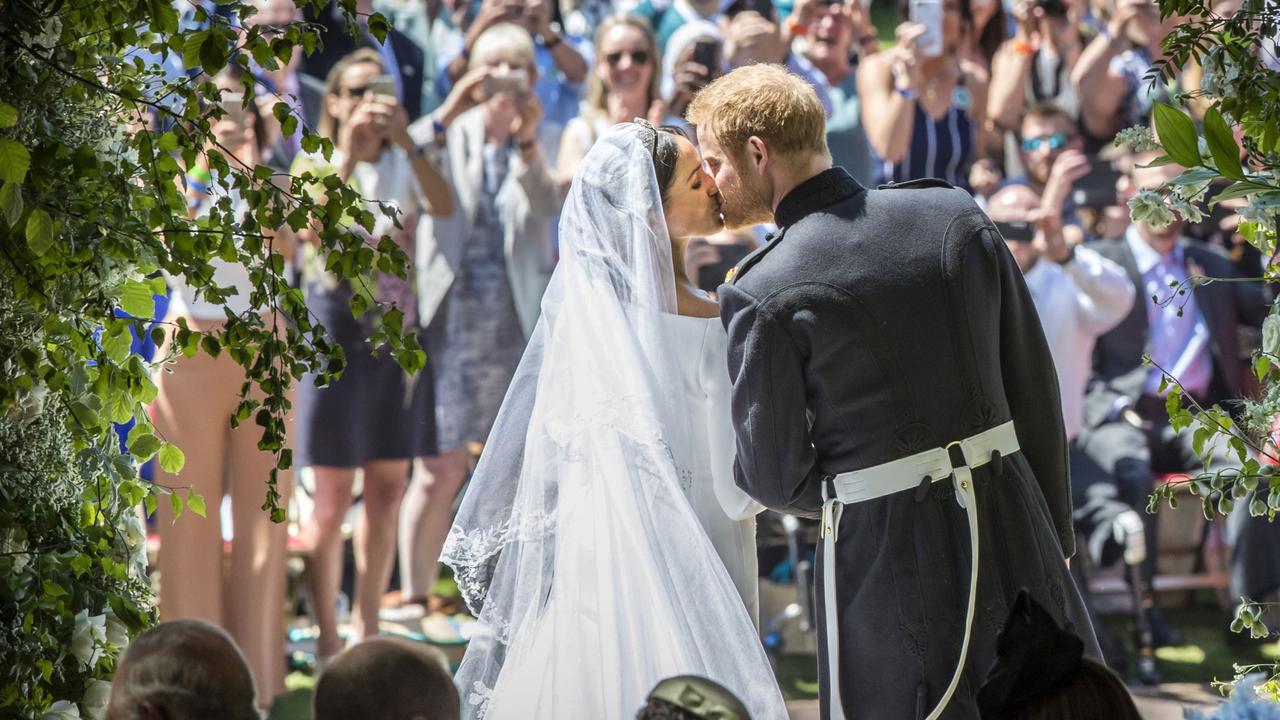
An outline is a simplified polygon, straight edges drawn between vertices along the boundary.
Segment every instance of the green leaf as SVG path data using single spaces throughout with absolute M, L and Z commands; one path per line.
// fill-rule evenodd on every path
M 173 492 L 168 494 L 169 499 L 175 522 L 179 518 L 180 518 L 183 512 L 184 506 L 182 498 L 175 492 Z
M 367 25 L 370 33 L 377 39 L 379 43 L 385 43 L 386 37 L 390 29 L 390 25 L 387 19 L 379 13 L 376 12 L 369 16 Z
M 359 318 L 368 310 L 368 301 L 364 294 L 356 291 L 352 296 L 349 302 L 350 310 L 355 318 Z
M 0 129 L 12 127 L 16 124 L 18 115 L 16 108 L 0 100 Z
M 77 577 L 81 576 L 92 567 L 93 561 L 90 555 L 86 554 L 77 554 L 71 558 L 69 563 L 72 569 L 75 573 Z
M 155 301 L 149 283 L 137 280 L 129 280 L 124 283 L 121 291 L 120 306 L 124 311 L 135 318 L 146 319 L 151 319 L 155 311 Z
M 158 461 L 162 469 L 166 472 L 173 474 L 178 474 L 184 466 L 185 462 L 185 455 L 178 447 L 166 441 L 161 447 L 158 454 Z
M 1165 103 L 1156 103 L 1154 107 L 1154 115 L 1157 135 L 1160 143 L 1167 153 L 1177 164 L 1190 168 L 1202 164 L 1198 148 L 1198 137 L 1193 120 L 1183 112 Z
M 43 583 L 44 587 L 44 593 L 46 597 L 53 598 L 65 596 L 69 595 L 68 591 L 55 581 L 47 580 Z
M 193 490 L 189 488 L 187 498 L 187 505 L 191 511 L 202 518 L 206 516 L 206 509 L 205 502 L 202 496 L 197 493 Z
M 203 30 L 198 32 L 193 33 L 186 38 L 183 48 L 182 59 L 184 68 L 195 68 L 200 66 L 200 53 L 203 45 L 210 35 L 210 30 Z
M 153 492 L 146 495 L 144 499 L 144 506 L 145 512 L 148 517 L 154 514 L 158 508 L 158 496 Z
M 157 143 L 160 150 L 167 153 L 171 153 L 177 150 L 178 146 L 178 139 L 176 134 L 172 131 L 167 131 L 161 135 Z
M 108 331 L 104 332 L 101 340 L 103 350 L 108 357 L 115 362 L 120 363 L 127 359 L 130 353 L 132 344 L 132 336 L 123 324 L 115 323 Z
M 148 460 L 158 452 L 163 443 L 152 432 L 150 428 L 143 424 L 139 423 L 132 428 L 126 439 L 126 446 L 137 461 L 142 462 Z
M 1271 361 L 1270 357 L 1264 354 L 1259 354 L 1255 359 L 1253 365 L 1255 375 L 1260 383 L 1264 382 L 1271 369 Z
M 226 40 L 221 33 L 210 32 L 199 48 L 200 65 L 208 75 L 215 76 L 226 65 L 228 52 Z
M 20 184 L 13 182 L 5 182 L 0 188 L 0 208 L 6 223 L 10 227 L 16 227 L 24 211 L 24 203 Z
M 1206 112 L 1204 120 L 1204 130 L 1206 140 L 1219 172 L 1224 176 L 1237 181 L 1246 179 L 1239 159 L 1240 149 L 1231 130 L 1216 107 L 1210 106 Z
M 43 257 L 53 245 L 54 237 L 52 220 L 46 211 L 41 208 L 34 208 L 28 217 L 25 232 L 30 250 L 38 257 Z
M 30 157 L 28 151 L 21 143 L 11 140 L 0 140 L 0 179 L 6 182 L 23 183 L 30 164 Z
M 1264 184 L 1248 181 L 1237 181 L 1215 196 L 1209 204 L 1211 208 L 1222 202 L 1236 198 L 1245 197 L 1262 192 L 1274 191 L 1276 188 Z

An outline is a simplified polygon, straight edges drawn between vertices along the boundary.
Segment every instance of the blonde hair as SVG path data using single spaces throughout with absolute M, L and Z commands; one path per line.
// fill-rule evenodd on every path
M 341 58 L 331 69 L 325 80 L 325 97 L 338 94 L 341 77 L 352 66 L 367 63 L 375 65 L 385 73 L 385 67 L 381 55 L 375 50 L 371 48 L 360 48 Z M 317 124 L 317 131 L 320 136 L 336 141 L 340 126 L 340 121 L 329 112 L 327 102 L 321 102 L 321 114 Z
M 531 70 L 536 72 L 536 58 L 533 40 L 527 29 L 513 23 L 505 22 L 491 26 L 480 34 L 472 48 L 468 65 L 468 70 L 476 69 L 496 56 L 512 53 L 523 60 Z
M 696 125 L 710 127 L 721 147 L 736 160 L 743 160 L 748 139 L 753 136 L 761 138 L 772 152 L 785 157 L 816 154 L 830 156 L 826 138 L 825 111 L 815 91 L 806 81 L 777 65 L 755 64 L 739 68 L 711 82 L 694 97 L 686 113 L 687 120 Z
M 650 23 L 644 17 L 632 14 L 618 14 L 609 17 L 602 21 L 594 37 L 594 41 L 597 51 L 596 66 L 606 61 L 602 48 L 605 37 L 613 29 L 620 26 L 634 27 L 644 35 L 649 55 L 648 63 L 652 70 L 650 85 L 647 91 L 646 107 L 659 98 L 662 71 L 656 37 Z M 598 75 L 592 72 L 589 79 L 586 106 L 589 110 L 600 112 L 607 110 L 608 89 Z

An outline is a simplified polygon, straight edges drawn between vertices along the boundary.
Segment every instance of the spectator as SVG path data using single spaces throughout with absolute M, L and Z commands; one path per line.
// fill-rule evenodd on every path
M 340 2 L 330 2 L 308 19 L 321 26 L 322 48 L 302 59 L 302 72 L 318 79 L 329 77 L 331 70 L 339 60 L 348 56 L 358 48 L 371 48 L 378 53 L 384 72 L 391 75 L 395 84 L 396 99 L 406 111 L 411 122 L 425 112 L 423 104 L 423 87 L 426 63 L 424 52 L 415 42 L 394 27 L 389 31 L 384 42 L 379 42 L 368 29 L 368 17 L 374 13 L 373 0 L 356 0 L 356 29 L 359 39 L 348 34 Z
M 423 115 L 433 112 L 444 99 L 439 95 L 438 80 L 440 73 L 439 57 L 445 48 L 451 47 L 457 33 L 451 18 L 450 10 L 442 0 L 374 0 L 374 9 L 388 19 L 391 26 L 410 39 L 423 51 L 424 63 L 421 79 L 422 95 L 420 110 Z
M 829 88 L 833 110 L 827 122 L 827 142 L 835 165 L 844 168 L 863 185 L 870 186 L 875 183 L 875 170 L 861 115 L 856 73 L 851 58 L 856 33 L 860 32 L 863 13 L 861 3 L 855 1 L 817 4 L 810 13 L 811 18 L 805 27 L 805 56 L 824 77 Z
M 243 368 L 228 354 L 181 356 L 170 331 L 159 353 L 160 358 L 177 357 L 169 372 L 156 372 L 157 395 L 151 409 L 152 422 L 163 437 L 183 448 L 187 460 L 180 477 L 155 468 L 157 482 L 170 487 L 189 486 L 208 500 L 205 518 L 189 513 L 175 520 L 167 504 L 160 510 L 158 526 L 161 542 L 157 565 L 166 581 L 159 596 L 162 619 L 200 618 L 226 628 L 245 650 L 264 702 L 284 691 L 283 610 L 285 587 L 286 530 L 260 509 L 265 484 L 276 461 L 272 453 L 258 449 L 261 429 L 251 423 L 230 427 L 245 379 Z M 169 277 L 171 296 L 166 322 L 183 322 L 195 332 L 216 333 L 228 326 L 227 311 L 245 319 L 257 312 L 269 326 L 272 322 L 270 309 L 255 309 L 250 300 L 255 288 L 245 267 L 216 258 L 210 261 L 214 282 L 235 292 L 224 301 L 211 301 L 194 291 L 184 276 Z M 213 141 L 239 169 L 253 169 L 264 153 L 262 128 L 267 124 L 251 103 L 247 111 L 226 117 L 212 126 Z M 228 196 L 237 217 L 250 212 L 249 204 L 234 188 L 228 193 L 214 186 L 203 156 L 187 175 L 193 216 L 206 215 L 213 203 Z M 214 79 L 233 109 L 239 111 L 240 70 L 231 68 Z M 223 494 L 230 498 L 232 539 L 228 561 L 224 565 Z M 269 232 L 275 249 L 285 258 L 292 258 L 292 232 Z M 282 504 L 288 504 L 293 473 L 281 472 L 277 480 Z M 262 398 L 256 390 L 249 397 Z
M 636 715 L 637 720 L 750 720 L 750 713 L 733 692 L 712 680 L 697 676 L 678 676 L 662 680 L 650 693 L 645 704 Z
M 288 63 L 280 63 L 277 70 L 271 71 L 254 65 L 254 74 L 258 82 L 255 97 L 259 114 L 269 121 L 265 126 L 269 133 L 262 142 L 268 149 L 264 156 L 264 163 L 282 172 L 286 172 L 301 149 L 302 127 L 315 131 L 318 124 L 324 93 L 324 83 L 299 71 L 304 53 L 298 50 L 293 52 Z M 255 0 L 254 5 L 258 12 L 247 20 L 249 27 L 258 27 L 264 39 L 271 40 L 280 36 L 288 26 L 302 21 L 302 13 L 291 0 Z M 286 102 L 299 123 L 299 129 L 289 137 L 282 137 L 280 124 L 274 119 L 273 108 L 276 102 Z
M 258 720 L 253 681 L 244 658 L 229 636 L 222 630 L 199 620 L 177 620 L 158 624 L 135 638 L 121 658 L 115 672 L 107 715 L 110 720 Z
M 965 58 L 979 65 L 990 74 L 992 70 L 994 57 L 1008 37 L 1009 31 L 1009 23 L 1003 0 L 971 0 L 971 9 L 973 16 L 972 29 L 968 34 L 963 54 Z
M 486 77 L 524 74 L 533 88 L 537 77 L 534 41 L 520 25 L 504 23 L 490 27 L 475 41 L 468 70 L 432 120 L 415 125 L 414 132 L 447 149 L 446 170 L 452 181 L 459 211 L 449 219 L 436 218 L 423 223 L 417 233 L 417 276 L 420 316 L 427 327 L 429 364 L 437 387 L 440 454 L 420 462 L 407 496 L 400 528 L 401 596 L 409 603 L 427 605 L 438 571 L 438 557 L 451 522 L 452 503 L 468 472 L 469 453 L 485 442 L 540 311 L 540 302 L 553 266 L 550 222 L 560 211 L 561 194 L 537 137 L 541 107 L 537 94 L 510 90 L 486 91 Z
M 644 0 L 634 9 L 635 13 L 648 19 L 654 30 L 659 48 L 665 53 L 669 41 L 675 32 L 686 23 L 707 22 L 718 25 L 729 0 Z
M 325 260 L 312 254 L 306 285 L 307 307 L 345 353 L 346 366 L 341 377 L 321 389 L 302 382 L 298 415 L 300 464 L 315 469 L 315 510 L 309 529 L 315 549 L 312 576 L 314 610 L 319 628 L 318 654 L 323 660 L 341 650 L 336 623 L 336 598 L 341 577 L 342 523 L 351 502 L 356 470 L 363 471 L 364 522 L 357 525 L 355 538 L 356 578 L 354 631 L 358 639 L 377 634 L 380 599 L 389 579 L 396 542 L 396 517 L 412 459 L 437 453 L 433 387 L 426 374 L 408 378 L 388 352 L 375 357 L 366 340 L 372 330 L 370 315 L 353 318 L 350 306 L 356 292 L 378 295 L 371 299 L 392 302 L 404 315 L 404 328 L 418 327 L 413 282 L 382 274 L 372 283 L 338 282 L 323 270 Z M 321 177 L 333 174 L 360 192 L 377 222 L 367 242 L 387 234 L 412 258 L 414 233 L 424 214 L 444 217 L 453 214 L 454 202 L 449 185 L 432 162 L 433 148 L 416 145 L 409 134 L 407 112 L 393 97 L 375 94 L 369 83 L 385 71 L 378 51 L 364 47 L 339 61 L 330 72 L 319 133 L 332 141 L 335 149 L 329 161 L 319 153 L 299 155 L 293 174 L 310 171 Z M 385 202 L 400 211 L 401 230 L 379 208 Z M 314 231 L 305 229 L 306 238 L 314 241 Z
M 987 74 L 980 66 L 957 56 L 964 36 L 972 24 L 968 0 L 943 0 L 941 55 L 927 56 L 917 43 L 926 27 L 907 21 L 897 27 L 897 45 L 867 58 L 860 64 L 858 82 L 863 123 L 872 148 L 884 162 L 879 174 L 881 181 L 896 182 L 933 177 L 967 189 L 970 166 L 984 153 L 985 137 Z M 903 2 L 902 11 L 905 18 L 907 11 Z
M 1081 104 L 1081 124 L 1090 147 L 1108 144 L 1118 130 L 1135 125 L 1148 125 L 1155 101 L 1169 99 L 1164 84 L 1157 83 L 1154 87 L 1145 77 L 1155 62 L 1164 55 L 1159 43 L 1177 21 L 1176 15 L 1162 22 L 1156 0 L 1115 0 L 1115 8 L 1104 30 L 1088 44 L 1077 62 L 1072 75 L 1076 96 L 1089 99 Z
M 1122 679 L 1099 662 L 1083 656 L 1084 646 L 1076 635 L 1062 629 L 1054 618 L 1024 590 L 1020 590 L 1009 617 L 998 636 L 996 657 L 976 698 L 982 720 L 1056 720 L 1060 718 L 1089 718 L 1099 720 L 1140 720 L 1140 715 Z
M 558 174 L 562 184 L 567 186 L 574 176 L 582 159 L 598 137 L 614 124 L 629 122 L 636 118 L 646 118 L 657 125 L 663 121 L 663 104 L 659 96 L 661 70 L 653 32 L 644 19 L 637 16 L 618 15 L 604 20 L 595 36 L 596 58 L 595 67 L 588 86 L 588 96 L 580 116 L 571 120 L 566 128 L 559 152 Z
M 1094 168 L 1082 152 L 1083 144 L 1069 115 L 1062 109 L 1052 104 L 1045 103 L 1032 106 L 1022 120 L 1019 137 L 1019 162 L 1025 172 L 1024 176 L 1011 179 L 1007 184 L 1026 184 L 1031 190 L 1045 199 L 1045 205 L 1057 208 L 1067 225 L 1079 225 L 1072 196 L 1073 186 L 1089 175 Z
M 667 103 L 667 112 L 671 117 L 682 118 L 694 95 L 721 74 L 724 54 L 724 36 L 719 26 L 710 22 L 700 20 L 686 23 L 673 33 L 666 45 L 663 57 L 663 75 L 661 79 L 661 92 Z M 709 67 L 694 58 L 698 42 L 708 42 L 714 45 L 714 60 Z M 678 124 L 689 127 L 682 119 Z
M 1126 268 L 1139 301 L 1117 327 L 1099 338 L 1094 356 L 1093 374 L 1085 404 L 1085 430 L 1078 443 L 1083 454 L 1102 469 L 1086 492 L 1121 500 L 1145 518 L 1147 526 L 1145 580 L 1149 587 L 1157 552 L 1156 515 L 1145 511 L 1156 473 L 1194 471 L 1201 463 L 1193 451 L 1190 431 L 1178 433 L 1170 427 L 1160 386 L 1165 371 L 1181 385 L 1185 395 L 1206 407 L 1216 403 L 1229 404 L 1242 396 L 1243 366 L 1240 360 L 1239 326 L 1259 327 L 1265 312 L 1264 288 L 1257 282 L 1221 282 L 1190 287 L 1186 284 L 1192 276 L 1235 278 L 1234 268 L 1221 251 L 1181 238 L 1183 223 L 1177 220 L 1162 228 L 1143 221 L 1132 224 L 1122 239 L 1101 241 L 1092 245 L 1099 253 Z M 1141 168 L 1155 156 L 1139 157 L 1124 189 L 1127 194 L 1156 187 L 1182 172 L 1179 167 Z M 1178 644 L 1179 634 L 1165 622 L 1157 607 L 1148 614 L 1156 645 Z M 1217 450 L 1214 468 L 1239 466 L 1227 453 Z M 1233 574 L 1247 571 L 1237 564 L 1250 548 L 1234 548 Z M 1185 295 L 1175 293 L 1172 284 L 1187 290 Z M 1154 368 L 1144 363 L 1143 355 L 1150 355 Z
M 440 57 L 440 63 L 448 65 L 448 72 L 442 75 L 441 97 L 447 96 L 453 82 L 458 82 L 464 73 L 474 65 L 472 58 L 478 38 L 491 27 L 505 23 L 515 23 L 536 39 L 534 67 L 536 71 L 534 90 L 539 99 L 543 113 L 538 140 L 550 158 L 558 158 L 560 140 L 570 120 L 578 116 L 582 97 L 582 86 L 589 74 L 588 58 L 592 56 L 590 44 L 562 34 L 551 22 L 551 0 L 483 0 L 479 14 L 467 29 L 464 42 L 454 55 Z
M 1016 130 L 1027 106 L 1042 107 L 1041 103 L 1051 103 L 1065 114 L 1073 129 L 1080 110 L 1080 100 L 1071 81 L 1071 76 L 1082 51 L 1080 36 L 1077 27 L 1069 18 L 1064 0 L 1017 0 L 1013 13 L 1016 23 L 1015 36 L 1002 44 L 993 62 L 988 112 L 995 126 L 1004 130 Z
M 1004 234 L 1010 250 L 1023 273 L 1036 306 L 1057 372 L 1061 388 L 1065 430 L 1069 440 L 1074 442 L 1083 430 L 1084 398 L 1091 370 L 1093 350 L 1096 339 L 1117 325 L 1130 311 L 1134 302 L 1135 290 L 1123 268 L 1082 243 L 1084 236 L 1081 229 L 1064 223 L 1056 198 L 1039 196 L 1026 185 L 1012 185 L 991 196 L 987 212 Z
M 829 118 L 833 108 L 827 83 L 821 73 L 803 56 L 792 51 L 788 36 L 784 34 L 779 24 L 777 13 L 772 5 L 764 6 L 751 4 L 748 0 L 736 0 L 724 11 L 728 24 L 725 33 L 725 54 L 729 70 L 757 63 L 769 63 L 782 65 L 790 72 L 802 78 L 814 87 L 826 113 Z
M 458 720 L 460 712 L 460 700 L 442 652 L 432 646 L 397 638 L 374 638 L 349 649 L 334 660 L 321 674 L 315 688 L 313 703 L 315 720 L 347 720 L 361 718 L 384 720 Z

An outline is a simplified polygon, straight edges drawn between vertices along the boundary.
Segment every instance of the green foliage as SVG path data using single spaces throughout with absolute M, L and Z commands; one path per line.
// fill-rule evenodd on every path
M 1162 16 L 1188 16 L 1162 42 L 1167 56 L 1156 65 L 1152 81 L 1168 81 L 1192 60 L 1204 68 L 1203 83 L 1178 100 L 1203 109 L 1200 122 L 1176 106 L 1157 104 L 1154 115 L 1158 146 L 1165 154 L 1156 164 L 1177 163 L 1185 168 L 1181 175 L 1156 191 L 1140 193 L 1130 204 L 1134 220 L 1168 221 L 1174 214 L 1193 221 L 1200 212 L 1197 205 L 1208 199 L 1209 207 L 1231 201 L 1243 219 L 1239 232 L 1270 261 L 1264 273 L 1266 281 L 1280 280 L 1280 264 L 1275 259 L 1280 196 L 1280 74 L 1263 63 L 1260 48 L 1280 30 L 1280 3 L 1275 0 L 1245 0 L 1237 12 L 1219 16 L 1205 0 L 1159 0 Z M 1274 521 L 1280 509 L 1280 458 L 1270 438 L 1273 419 L 1280 416 L 1280 318 L 1274 306 L 1263 327 L 1263 346 L 1255 355 L 1252 368 L 1262 390 L 1258 398 L 1244 401 L 1235 416 L 1218 407 L 1204 408 L 1185 396 L 1173 378 L 1166 376 L 1164 384 L 1170 386 L 1167 407 L 1172 427 L 1192 432 L 1193 448 L 1204 464 L 1204 472 L 1186 482 L 1163 487 L 1152 496 L 1148 510 L 1154 512 L 1163 502 L 1175 506 L 1182 485 L 1200 502 L 1205 518 L 1214 519 L 1244 506 L 1251 515 Z M 1269 634 L 1263 605 L 1244 598 L 1230 629 L 1259 638 Z M 1125 142 L 1141 145 L 1153 140 L 1139 128 L 1123 132 Z M 1237 467 L 1214 469 L 1213 460 L 1225 455 Z M 1273 685 L 1280 672 L 1279 664 L 1267 669 Z M 1238 668 L 1237 681 L 1259 667 Z M 1185 287 L 1158 301 L 1172 302 Z M 1196 278 L 1192 284 L 1215 282 L 1214 278 Z
M 241 30 L 197 9 L 195 29 L 181 30 L 172 0 L 0 1 L 0 717 L 34 718 L 72 703 L 87 717 L 101 716 L 102 682 L 110 679 L 120 648 L 154 619 L 140 510 L 153 513 L 166 494 L 175 512 L 205 513 L 205 500 L 188 488 L 148 485 L 137 478 L 137 463 L 153 456 L 167 472 L 180 472 L 184 454 L 158 434 L 144 410 L 157 394 L 152 366 L 129 353 L 130 329 L 142 334 L 166 275 L 180 277 L 207 302 L 222 304 L 234 291 L 213 281 L 215 259 L 245 266 L 253 285 L 247 314 L 231 313 L 217 331 L 200 332 L 179 321 L 152 330 L 154 339 L 169 340 L 173 355 L 225 354 L 244 368 L 246 380 L 232 423 L 253 419 L 262 430 L 258 446 L 277 455 L 277 468 L 265 484 L 263 509 L 284 520 L 275 474 L 292 464 L 284 432 L 290 386 L 305 373 L 318 373 L 321 384 L 340 373 L 345 359 L 307 312 L 301 293 L 288 284 L 275 229 L 313 229 L 319 254 L 336 278 L 363 282 L 377 271 L 406 275 L 406 257 L 393 243 L 353 230 L 342 217 L 373 224 L 362 197 L 333 177 L 281 176 L 262 166 L 247 167 L 214 142 L 209 127 L 224 115 L 218 88 L 206 78 L 167 78 L 129 51 L 173 54 L 212 77 L 229 64 L 275 69 L 296 52 L 314 53 L 320 43 L 314 29 L 299 23 L 267 34 L 259 26 Z M 361 309 L 381 316 L 373 338 L 412 372 L 426 361 L 397 309 L 374 302 Z M 197 165 L 209 168 L 217 200 L 206 217 L 191 219 L 185 194 L 186 170 Z M 218 0 L 234 16 L 245 20 L 254 10 L 242 0 Z M 122 455 L 111 424 L 134 421 Z M 332 144 L 306 131 L 302 146 L 328 154 Z M 324 204 L 315 204 L 303 190 L 317 185 L 327 189 Z M 233 192 L 248 201 L 248 212 L 238 212 L 226 196 Z M 255 85 L 245 82 L 245 104 L 253 102 Z M 385 20 L 372 18 L 371 30 L 385 33 Z M 355 2 L 339 3 L 350 15 Z

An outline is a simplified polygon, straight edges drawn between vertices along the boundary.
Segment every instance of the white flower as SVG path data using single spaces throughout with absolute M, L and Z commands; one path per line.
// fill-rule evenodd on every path
M 106 619 L 104 615 L 89 616 L 87 610 L 82 610 L 75 615 L 75 625 L 71 645 L 71 652 L 83 665 L 85 669 L 92 669 L 104 654 L 103 645 L 106 641 Z
M 1197 205 L 1178 194 L 1170 195 L 1169 202 L 1170 208 L 1180 217 L 1185 221 L 1191 223 L 1197 223 L 1203 220 L 1204 215 Z
M 1134 153 L 1140 153 L 1158 150 L 1162 149 L 1157 141 L 1151 128 L 1143 126 L 1135 126 L 1118 131 L 1114 142 L 1115 146 L 1128 146 Z
M 1262 326 L 1262 348 L 1265 353 L 1272 356 L 1280 356 L 1280 315 L 1272 314 L 1266 317 Z
M 105 717 L 111 694 L 112 686 L 110 682 L 99 680 L 91 680 L 86 689 L 81 704 L 84 713 L 87 718 L 98 720 Z
M 68 701 L 60 700 L 51 705 L 40 718 L 40 720 L 80 720 L 81 716 L 77 705 Z
M 1257 196 L 1255 196 L 1254 201 L 1248 205 L 1237 210 L 1242 220 L 1255 224 L 1261 230 L 1268 232 L 1275 232 L 1276 228 L 1277 211 L 1272 208 L 1261 207 L 1256 204 Z
M 1174 221 L 1174 215 L 1166 203 L 1164 198 L 1161 194 L 1151 190 L 1143 190 L 1128 201 L 1132 219 L 1136 222 L 1145 220 L 1154 227 L 1165 227 Z
M 147 554 L 147 541 L 146 532 L 139 514 L 135 509 L 131 508 L 124 512 L 123 522 L 125 533 L 125 541 L 129 549 L 129 568 L 130 576 L 136 578 L 145 575 L 148 563 Z
M 123 650 L 129 643 L 128 629 L 124 622 L 118 618 L 109 607 L 104 611 L 105 619 L 105 634 L 107 643 L 118 650 Z
M 1211 179 L 1197 183 L 1173 185 L 1172 189 L 1175 194 L 1186 201 L 1193 202 L 1202 201 L 1212 181 Z

